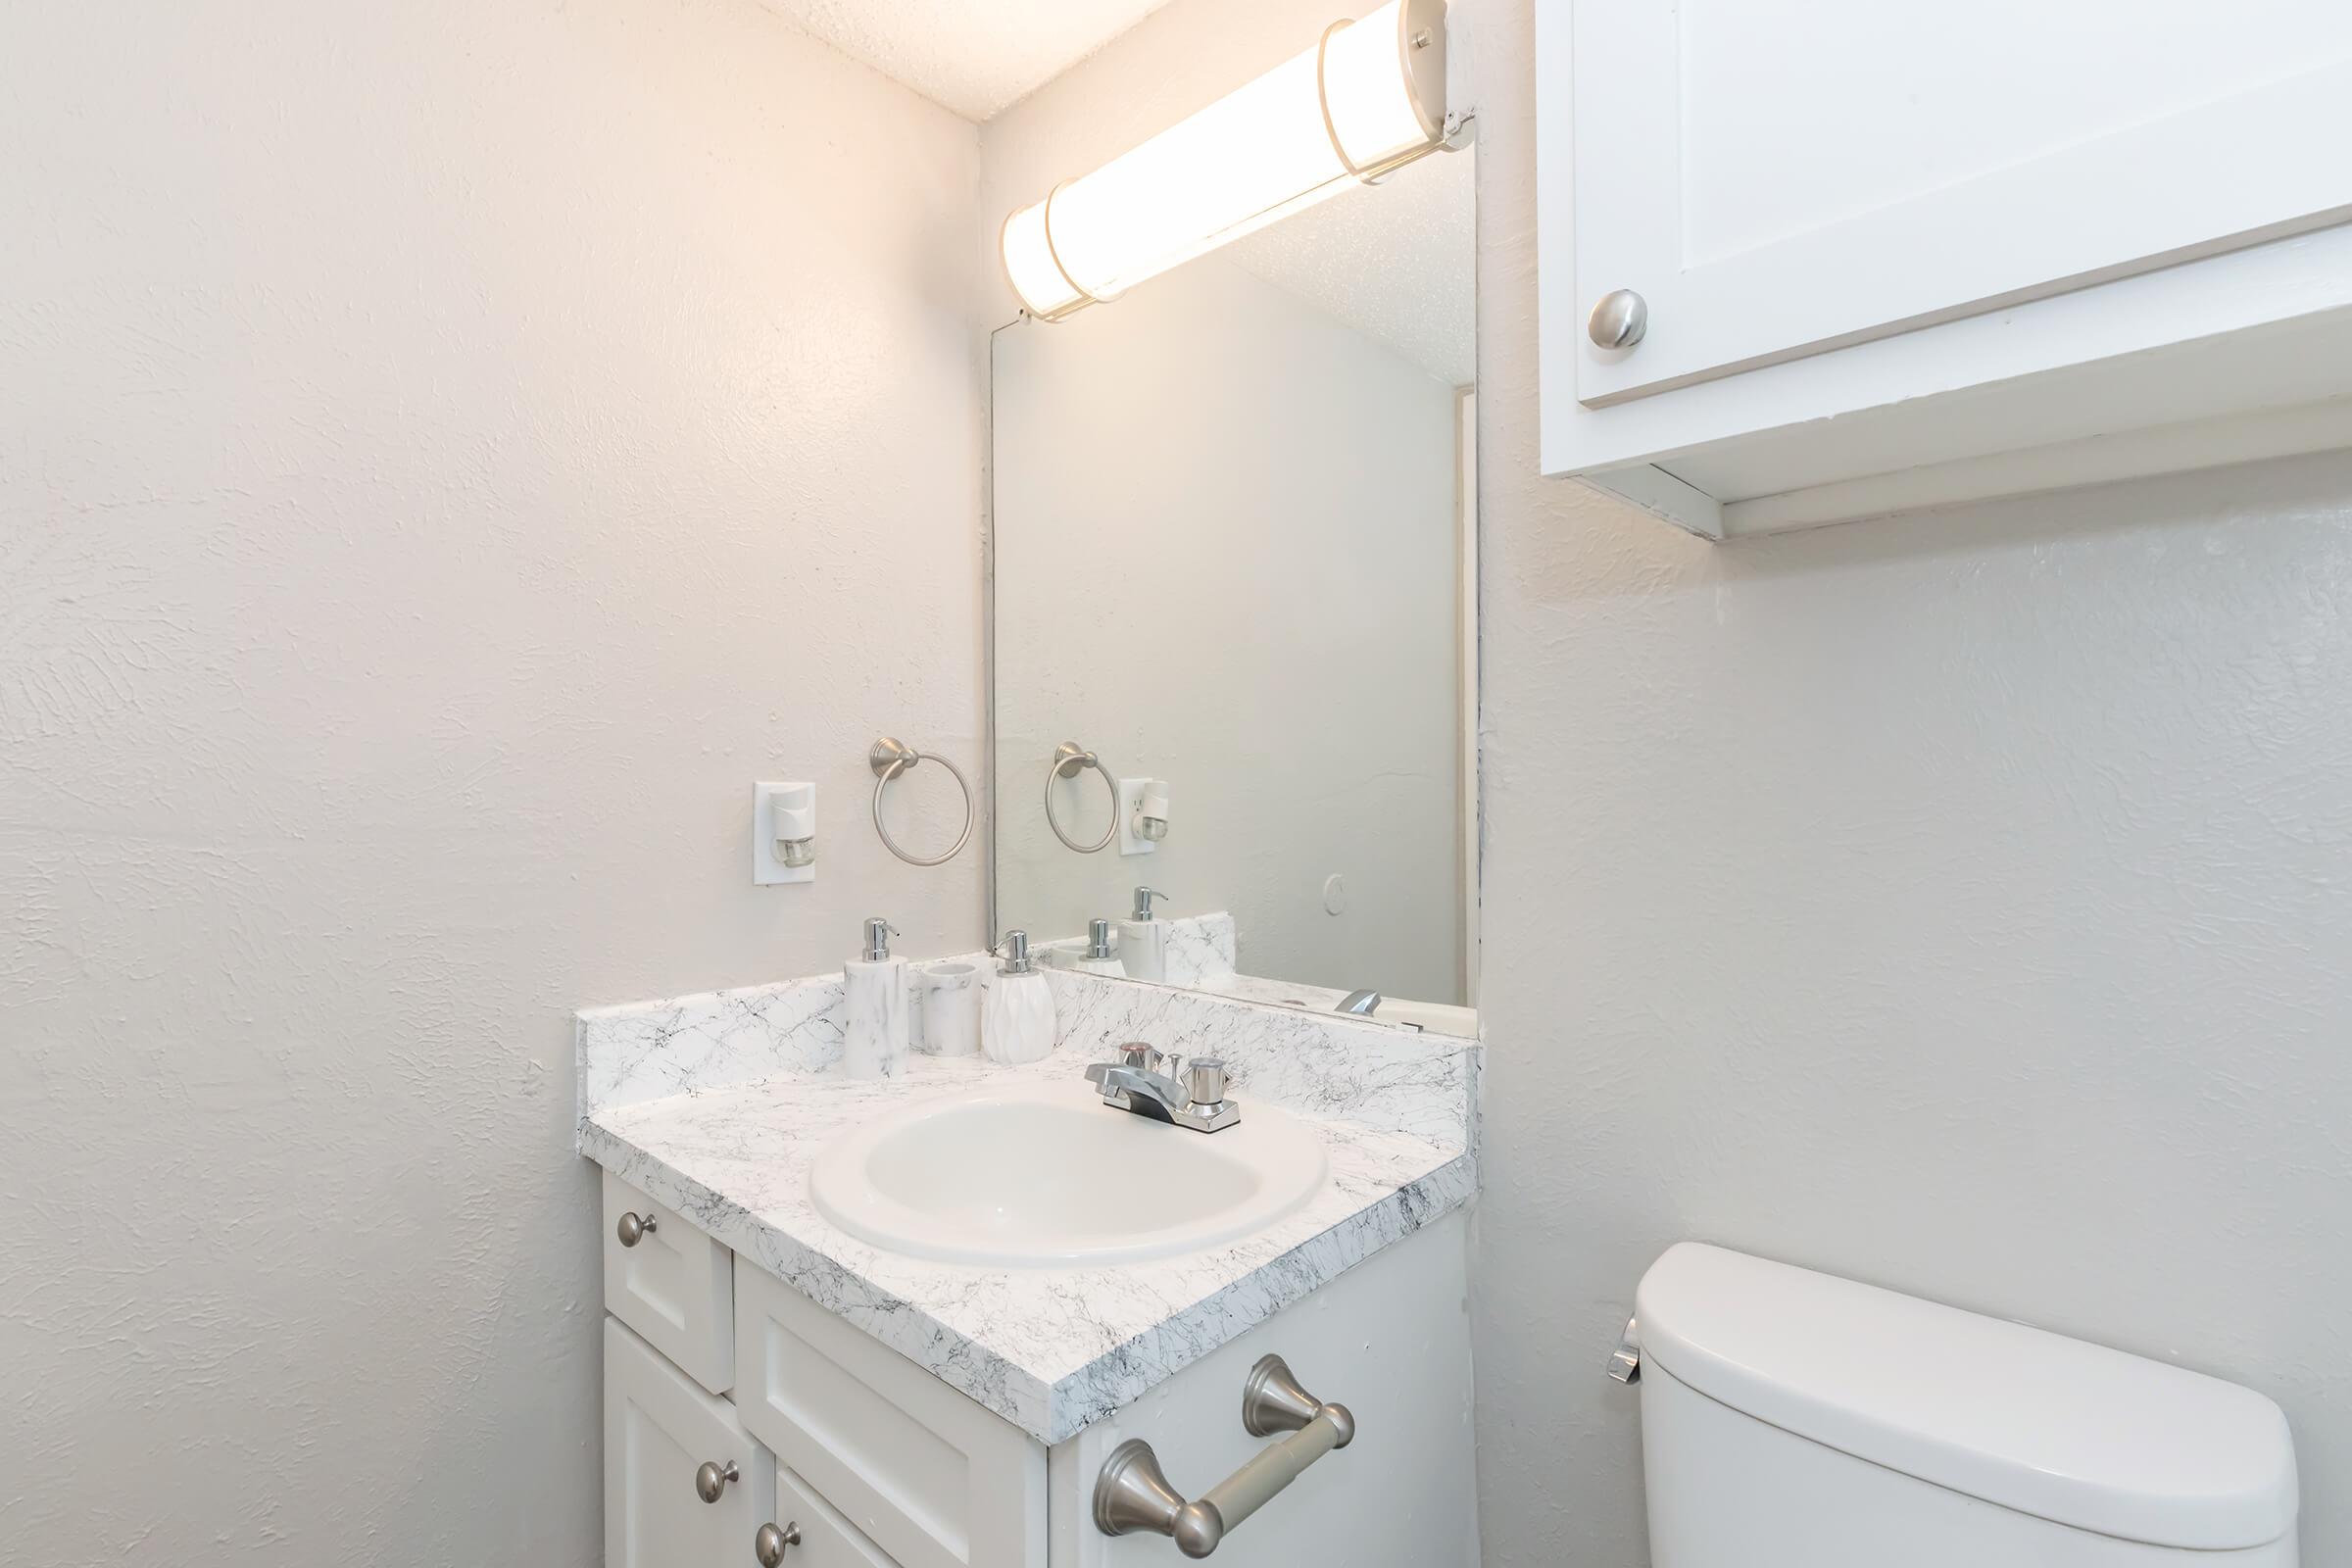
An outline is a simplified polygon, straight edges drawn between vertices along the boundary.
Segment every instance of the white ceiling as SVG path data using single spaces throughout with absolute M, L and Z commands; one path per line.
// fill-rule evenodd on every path
M 760 0 L 766 8 L 852 57 L 975 122 L 986 121 L 1161 8 L 1168 0 Z

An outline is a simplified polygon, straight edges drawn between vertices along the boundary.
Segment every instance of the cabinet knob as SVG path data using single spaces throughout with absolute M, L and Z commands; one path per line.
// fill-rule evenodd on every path
M 738 1463 L 730 1459 L 722 1466 L 714 1461 L 707 1461 L 700 1465 L 695 1475 L 695 1488 L 700 1498 L 707 1503 L 715 1503 L 719 1501 L 727 1484 L 741 1479 Z
M 797 1522 L 787 1522 L 782 1528 L 772 1523 L 763 1524 L 755 1535 L 755 1555 L 761 1568 L 779 1568 L 784 1561 L 787 1547 L 802 1544 L 802 1535 Z
M 622 1213 L 617 1223 L 616 1232 L 618 1241 L 625 1248 L 635 1248 L 644 1236 L 654 1234 L 658 1228 L 657 1218 L 650 1214 L 643 1216 L 631 1211 Z
M 1606 349 L 1630 348 L 1641 342 L 1646 332 L 1647 309 L 1643 297 L 1632 290 L 1618 289 L 1603 295 L 1591 313 L 1588 325 L 1589 335 L 1596 346 Z

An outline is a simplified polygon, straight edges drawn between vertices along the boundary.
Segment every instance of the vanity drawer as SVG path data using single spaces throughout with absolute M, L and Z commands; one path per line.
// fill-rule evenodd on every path
M 800 1541 L 789 1548 L 786 1560 L 794 1568 L 900 1568 L 793 1471 L 779 1467 L 776 1485 L 777 1519 L 788 1529 L 798 1529 Z
M 734 1382 L 733 1253 L 677 1213 L 608 1172 L 603 1173 L 605 1300 L 607 1308 L 712 1394 L 724 1394 Z
M 926 1371 L 754 1266 L 736 1271 L 736 1402 L 746 1426 L 794 1473 L 901 1568 L 1046 1568 L 1046 1453 L 1042 1446 Z

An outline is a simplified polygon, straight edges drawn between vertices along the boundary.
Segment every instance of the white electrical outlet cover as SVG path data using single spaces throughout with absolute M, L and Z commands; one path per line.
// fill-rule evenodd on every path
M 1148 778 L 1122 778 L 1117 781 L 1117 849 L 1122 857 L 1156 853 L 1157 842 L 1144 838 L 1135 829 L 1136 810 L 1145 792 L 1153 781 Z
M 752 828 L 752 880 L 759 885 L 811 882 L 817 877 L 815 864 L 791 868 L 783 863 L 777 852 L 775 830 L 778 810 L 806 810 L 811 834 L 814 828 L 815 785 L 804 782 L 756 782 Z

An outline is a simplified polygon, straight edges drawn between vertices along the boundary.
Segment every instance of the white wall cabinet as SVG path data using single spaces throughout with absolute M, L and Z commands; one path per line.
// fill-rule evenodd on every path
M 1546 473 L 1580 475 L 1703 535 L 1766 532 L 1936 504 L 2352 443 L 2352 9 L 2335 0 L 1984 0 L 1965 6 L 1887 6 L 1873 0 L 1537 0 L 1543 460 Z M 1604 348 L 1591 326 L 1594 307 L 1617 290 L 1641 296 L 1646 322 L 1638 342 Z

